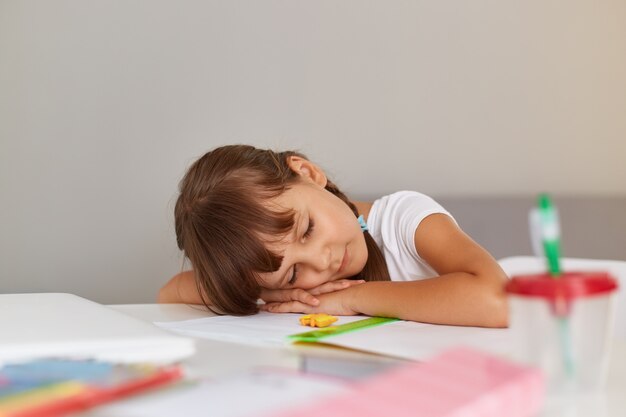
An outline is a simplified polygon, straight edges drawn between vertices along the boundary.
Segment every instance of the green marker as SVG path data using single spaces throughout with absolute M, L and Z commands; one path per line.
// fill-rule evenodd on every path
M 353 331 L 376 326 L 400 320 L 395 318 L 375 317 L 371 317 L 366 319 L 340 325 L 327 327 L 311 331 L 286 336 L 291 340 L 297 342 L 317 342 L 324 338 Z
M 538 198 L 539 213 L 541 225 L 541 233 L 544 252 L 548 262 L 548 270 L 553 277 L 557 277 L 561 275 L 560 258 L 560 231 L 558 215 L 556 210 L 547 194 L 541 194 Z
M 551 200 L 547 194 L 540 194 L 538 198 L 538 208 L 531 212 L 531 235 L 541 239 L 541 245 L 546 258 L 549 272 L 553 279 L 559 279 L 561 275 L 562 271 L 560 263 L 561 252 L 560 247 L 560 229 L 558 213 Z M 575 368 L 572 349 L 572 340 L 569 317 L 565 302 L 558 302 L 555 311 L 559 325 L 559 336 L 566 374 L 570 377 L 574 376 Z

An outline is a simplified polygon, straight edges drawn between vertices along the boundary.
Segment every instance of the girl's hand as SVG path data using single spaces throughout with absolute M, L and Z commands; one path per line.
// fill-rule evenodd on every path
M 317 287 L 308 290 L 309 293 L 313 295 L 319 295 L 331 292 L 342 290 L 355 285 L 361 284 L 365 282 L 364 280 L 359 280 L 342 279 L 334 281 L 327 282 Z
M 364 280 L 353 280 L 343 279 L 325 283 L 317 287 L 308 290 L 300 289 L 263 289 L 261 293 L 261 299 L 267 303 L 282 303 L 292 301 L 298 301 L 301 303 L 312 306 L 317 306 L 320 302 L 315 296 L 345 289 L 352 286 L 364 283 Z
M 320 303 L 316 297 L 306 290 L 300 289 L 262 289 L 261 294 L 261 299 L 267 304 L 275 303 L 298 302 L 305 305 L 316 306 Z
M 315 305 L 311 305 L 300 301 L 295 301 L 273 302 L 260 306 L 261 310 L 268 311 L 274 313 L 303 313 L 307 314 L 314 313 L 325 313 L 333 315 L 354 315 L 360 313 L 351 307 L 352 304 L 353 288 L 349 287 L 345 289 L 324 294 L 318 297 L 319 304 Z

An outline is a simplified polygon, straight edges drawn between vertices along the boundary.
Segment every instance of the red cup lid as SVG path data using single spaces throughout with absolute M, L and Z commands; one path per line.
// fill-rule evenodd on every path
M 611 292 L 618 288 L 617 281 L 608 272 L 566 272 L 555 278 L 548 274 L 519 275 L 511 277 L 504 289 L 510 294 L 531 297 L 540 297 L 550 299 L 564 298 L 569 299 L 599 295 Z

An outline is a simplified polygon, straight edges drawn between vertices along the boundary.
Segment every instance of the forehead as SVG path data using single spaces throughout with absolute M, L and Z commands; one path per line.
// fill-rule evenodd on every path
M 269 206 L 272 210 L 281 211 L 289 211 L 293 213 L 293 219 L 294 223 L 292 229 L 282 235 L 278 235 L 261 234 L 261 239 L 265 242 L 264 247 L 275 255 L 283 257 L 280 267 L 277 271 L 269 272 L 258 272 L 259 283 L 262 287 L 270 289 L 277 289 L 281 287 L 285 275 L 288 262 L 285 261 L 285 257 L 288 257 L 289 247 L 296 239 L 296 233 L 301 216 L 301 209 L 299 204 L 292 204 L 293 197 L 284 192 L 281 196 L 277 197 L 270 202 Z
M 309 202 L 313 189 L 309 184 L 301 182 L 297 182 L 290 186 L 281 194 L 270 201 L 270 203 L 281 209 L 292 209 L 296 210 L 300 209 Z
M 268 202 L 270 209 L 280 211 L 292 211 L 294 216 L 294 223 L 293 227 L 289 232 L 282 236 L 262 235 L 266 248 L 276 255 L 283 256 L 283 260 L 280 267 L 277 271 L 258 274 L 259 278 L 259 285 L 265 288 L 272 289 L 276 289 L 280 288 L 289 267 L 289 261 L 285 259 L 289 258 L 289 247 L 297 238 L 296 234 L 299 225 L 305 217 L 305 213 L 310 211 L 313 200 L 313 194 L 316 190 L 309 183 L 299 182 L 293 185 L 280 195 L 274 198 Z

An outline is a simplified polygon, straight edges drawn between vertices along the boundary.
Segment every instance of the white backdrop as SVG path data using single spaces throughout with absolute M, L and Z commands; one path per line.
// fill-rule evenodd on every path
M 326 168 L 334 180 L 355 197 L 371 197 L 399 189 L 415 189 L 437 196 L 474 196 L 531 195 L 544 190 L 560 195 L 626 195 L 626 4 L 623 0 L 330 1 L 248 1 L 62 0 L 40 1 L 0 0 L 0 292 L 33 291 L 68 291 L 103 302 L 152 302 L 160 285 L 180 268 L 181 259 L 174 241 L 172 210 L 178 182 L 190 162 L 214 146 L 236 142 L 302 150 Z

